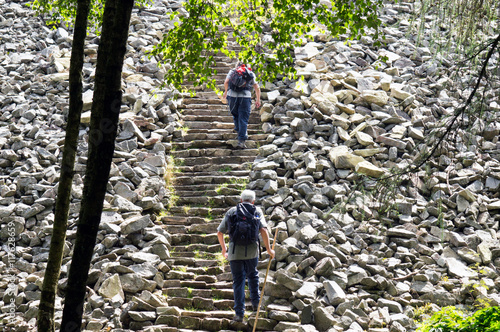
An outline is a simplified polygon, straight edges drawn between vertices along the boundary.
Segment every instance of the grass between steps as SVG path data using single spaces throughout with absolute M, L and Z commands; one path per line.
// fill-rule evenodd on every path
M 212 213 L 212 207 L 209 207 L 208 210 L 207 214 L 205 218 L 205 221 L 213 221 L 215 218 Z
M 215 253 L 214 254 L 215 258 L 217 261 L 217 265 L 223 269 L 226 264 L 226 260 L 224 256 L 223 257 L 222 252 L 217 252 Z
M 233 178 L 231 179 L 227 182 L 220 184 L 215 190 L 215 192 L 219 195 L 221 195 L 222 190 L 230 185 L 235 185 L 235 189 L 240 190 L 244 190 L 249 182 L 249 180 L 246 176 L 245 178 Z
M 167 206 L 166 211 L 162 211 L 158 214 L 160 218 L 167 215 L 169 210 L 176 205 L 177 201 L 178 201 L 179 197 L 176 193 L 175 188 L 175 181 L 177 174 L 181 173 L 181 171 L 178 167 L 184 165 L 184 160 L 179 158 L 175 158 L 170 154 L 167 158 L 167 165 L 165 169 L 164 182 L 165 180 L 165 187 L 170 193 L 170 198 Z M 189 206 L 186 212 L 186 214 L 189 210 Z
M 194 257 L 195 259 L 199 259 L 210 260 L 216 258 L 214 253 L 211 253 L 203 251 L 198 250 L 194 250 L 193 253 L 194 253 Z

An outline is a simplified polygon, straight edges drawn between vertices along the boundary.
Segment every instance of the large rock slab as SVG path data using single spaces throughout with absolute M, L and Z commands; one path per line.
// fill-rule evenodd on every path
M 124 303 L 125 297 L 120 278 L 118 274 L 115 274 L 110 277 L 104 280 L 99 289 L 98 288 L 98 293 L 105 298 L 107 298 L 120 303 Z
M 346 146 L 340 146 L 330 150 L 329 155 L 330 160 L 334 163 L 335 167 L 339 169 L 353 169 L 359 163 L 365 161 L 365 159 L 359 156 L 357 156 L 350 152 Z

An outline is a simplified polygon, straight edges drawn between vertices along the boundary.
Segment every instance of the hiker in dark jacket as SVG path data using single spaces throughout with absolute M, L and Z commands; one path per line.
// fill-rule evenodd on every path
M 260 88 L 255 79 L 255 75 L 249 67 L 242 63 L 238 63 L 235 69 L 231 70 L 226 77 L 224 84 L 224 90 L 223 99 L 228 101 L 230 111 L 233 117 L 235 130 L 238 134 L 238 142 L 237 149 L 246 149 L 245 141 L 248 139 L 247 130 L 251 109 L 251 97 L 252 88 L 255 89 L 256 100 L 255 105 L 258 109 L 261 104 L 261 93 Z M 230 86 L 230 79 L 234 72 L 243 68 L 250 69 L 248 72 L 252 76 L 251 79 L 242 91 L 233 91 Z
M 230 228 L 230 224 L 237 213 L 237 207 L 231 207 L 226 213 L 221 223 L 218 228 L 217 236 L 222 249 L 222 255 L 229 260 L 233 281 L 235 315 L 233 320 L 242 322 L 245 310 L 245 284 L 247 277 L 250 294 L 250 297 L 253 311 L 257 311 L 260 299 L 259 288 L 259 280 L 257 268 L 259 253 L 259 244 L 257 241 L 248 245 L 236 245 L 230 240 L 229 245 L 227 248 L 224 239 L 224 234 L 229 233 Z M 262 210 L 256 206 L 255 211 L 255 216 L 257 216 L 259 224 L 259 232 L 262 237 L 267 251 L 272 259 L 276 253 L 270 247 L 269 236 L 267 230 L 267 225 Z M 241 208 L 254 210 L 255 192 L 248 190 L 244 190 L 241 195 Z

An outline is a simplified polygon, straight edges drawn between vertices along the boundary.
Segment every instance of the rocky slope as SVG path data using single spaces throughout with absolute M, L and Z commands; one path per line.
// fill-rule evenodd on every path
M 259 143 L 259 154 L 250 171 L 248 187 L 257 191 L 273 232 L 278 231 L 277 254 L 265 292 L 265 317 L 258 322 L 261 329 L 304 331 L 412 331 L 415 327 L 413 319 L 429 308 L 447 305 L 470 305 L 483 299 L 499 305 L 499 208 L 500 164 L 498 160 L 498 118 L 493 118 L 480 135 L 448 145 L 429 167 L 405 179 L 403 185 L 393 188 L 392 213 L 381 216 L 368 188 L 355 187 L 364 173 L 378 178 L 393 167 L 402 168 L 410 163 L 435 126 L 459 104 L 446 73 L 453 57 L 442 64 L 435 61 L 431 48 L 415 46 L 414 38 L 405 34 L 414 3 L 401 3 L 384 8 L 386 46 L 375 48 L 369 35 L 348 45 L 317 32 L 296 51 L 296 65 L 304 80 L 265 83 L 260 117 L 265 135 L 252 137 Z M 124 96 L 120 130 L 103 218 L 89 281 L 89 295 L 85 310 L 85 330 L 136 330 L 157 331 L 242 329 L 230 323 L 231 291 L 227 289 L 228 273 L 226 264 L 214 264 L 218 251 L 213 229 L 230 202 L 219 197 L 238 193 L 229 186 L 220 186 L 221 192 L 191 181 L 199 175 L 180 176 L 175 196 L 163 178 L 176 168 L 188 173 L 209 160 L 201 154 L 222 153 L 221 163 L 228 160 L 230 133 L 209 138 L 209 127 L 199 132 L 192 120 L 212 122 L 223 108 L 209 91 L 199 95 L 204 101 L 174 100 L 170 89 L 157 90 L 164 72 L 144 55 L 168 24 L 166 12 L 180 8 L 178 3 L 163 1 L 148 9 L 134 9 L 124 76 Z M 1 329 L 32 332 L 35 321 L 43 272 L 47 260 L 68 98 L 67 86 L 71 31 L 63 28 L 51 30 L 20 1 L 0 1 L 0 29 L 3 41 L 0 47 L 0 153 Z M 89 113 L 84 113 L 60 287 L 64 291 L 82 188 Z M 90 109 L 98 38 L 91 34 L 88 39 L 84 72 L 86 110 Z M 494 113 L 499 109 L 498 84 L 488 100 L 488 111 Z M 244 167 L 222 177 L 224 182 L 248 175 Z M 178 206 L 168 216 L 156 218 L 179 195 Z M 212 159 L 213 169 L 198 167 L 198 171 L 222 171 Z M 204 179 L 215 185 L 218 175 L 210 173 Z M 57 299 L 57 318 L 61 316 L 62 300 Z M 183 165 L 173 163 L 181 158 L 193 158 Z M 231 126 L 218 125 L 218 135 Z

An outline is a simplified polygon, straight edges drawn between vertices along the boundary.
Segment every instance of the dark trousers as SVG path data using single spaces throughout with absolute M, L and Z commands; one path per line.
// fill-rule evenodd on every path
M 259 289 L 259 280 L 257 268 L 258 258 L 243 260 L 234 260 L 230 261 L 231 272 L 233 279 L 234 301 L 235 302 L 234 307 L 236 315 L 243 316 L 245 309 L 245 282 L 248 277 L 248 284 L 250 292 L 251 305 L 258 306 L 260 298 Z
M 251 98 L 243 97 L 227 97 L 228 102 L 231 115 L 233 116 L 234 125 L 236 130 L 238 134 L 238 141 L 243 142 L 248 139 L 247 130 L 248 124 L 251 108 Z

